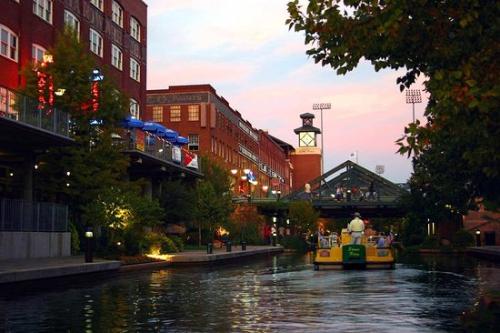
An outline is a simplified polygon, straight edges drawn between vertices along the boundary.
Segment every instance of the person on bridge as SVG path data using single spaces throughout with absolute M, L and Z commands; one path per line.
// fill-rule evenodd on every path
M 365 229 L 365 225 L 361 217 L 360 213 L 356 212 L 355 214 L 354 212 L 354 218 L 348 225 L 348 231 L 350 232 L 351 238 L 351 244 L 361 244 L 361 239 L 362 233 Z

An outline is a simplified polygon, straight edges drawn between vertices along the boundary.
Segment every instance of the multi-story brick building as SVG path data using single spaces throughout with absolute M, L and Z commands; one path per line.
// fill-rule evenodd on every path
M 171 86 L 167 89 L 153 90 L 147 90 L 147 106 L 144 119 L 161 123 L 167 127 L 177 131 L 189 139 L 189 149 L 211 157 L 219 161 L 230 170 L 236 170 L 235 181 L 242 193 L 247 193 L 249 184 L 239 180 L 243 174 L 243 170 L 248 169 L 255 175 L 258 185 L 252 188 L 256 196 L 269 196 L 273 190 L 288 193 L 290 186 L 290 165 L 287 151 L 270 135 L 264 131 L 255 129 L 249 121 L 245 120 L 239 112 L 233 109 L 223 97 L 218 95 L 212 85 L 206 85 Z
M 146 58 L 147 6 L 142 0 L 0 0 L 0 112 L 7 112 L 9 104 L 14 104 L 14 91 L 24 82 L 20 70 L 33 61 L 40 61 L 43 56 L 55 43 L 58 34 L 66 27 L 71 27 L 78 35 L 81 42 L 88 46 L 89 53 L 94 55 L 98 65 L 107 68 L 107 72 L 114 78 L 118 87 L 130 98 L 132 115 L 139 118 L 141 108 L 145 107 L 146 89 Z

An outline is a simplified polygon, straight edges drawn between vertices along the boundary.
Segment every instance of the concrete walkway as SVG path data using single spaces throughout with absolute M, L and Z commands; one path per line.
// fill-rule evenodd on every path
M 272 254 L 283 252 L 283 247 L 279 246 L 247 246 L 246 251 L 242 251 L 240 246 L 233 246 L 231 252 L 226 252 L 226 248 L 218 249 L 214 249 L 213 253 L 208 255 L 206 251 L 187 251 L 175 254 L 169 255 L 167 261 L 173 264 L 203 263 L 212 263 L 217 261 L 221 261 L 257 255 Z
M 466 249 L 466 253 L 471 255 L 485 259 L 500 261 L 500 246 L 483 246 L 479 247 L 470 247 Z
M 229 260 L 258 255 L 265 255 L 283 252 L 282 246 L 247 246 L 247 251 L 242 251 L 240 246 L 234 246 L 232 252 L 226 252 L 225 247 L 221 249 L 214 249 L 213 254 L 207 254 L 206 251 L 188 251 L 164 256 L 166 260 L 155 262 L 122 266 L 120 262 L 95 258 L 93 263 L 85 263 L 82 256 L 28 259 L 22 260 L 6 260 L 0 261 L 0 284 L 11 283 L 40 279 L 53 278 L 75 275 L 113 271 L 120 269 L 122 271 L 140 270 L 165 267 L 176 264 L 203 264 Z
M 74 256 L 70 257 L 42 258 L 19 260 L 4 260 L 0 261 L 0 284 L 58 277 L 73 275 L 110 271 L 119 269 L 120 265 L 120 261 L 115 261 L 98 259 L 94 259 L 94 263 L 85 263 L 83 256 Z

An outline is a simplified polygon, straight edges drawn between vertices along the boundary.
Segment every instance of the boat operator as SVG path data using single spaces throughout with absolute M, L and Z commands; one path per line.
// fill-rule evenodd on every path
M 362 232 L 364 231 L 365 227 L 363 220 L 361 220 L 361 216 L 359 212 L 354 212 L 354 217 L 348 225 L 348 231 L 350 232 L 351 238 L 351 244 L 361 244 L 361 240 Z

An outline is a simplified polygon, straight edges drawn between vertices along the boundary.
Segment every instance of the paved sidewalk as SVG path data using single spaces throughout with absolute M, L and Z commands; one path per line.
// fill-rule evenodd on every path
M 70 257 L 45 258 L 6 260 L 0 261 L 0 284 L 40 279 L 82 274 L 102 272 L 116 270 L 121 266 L 119 261 L 104 260 L 95 258 L 93 263 L 85 263 L 83 256 L 72 256 Z
M 213 253 L 208 255 L 206 251 L 187 251 L 175 254 L 169 255 L 167 261 L 173 264 L 178 263 L 205 263 L 239 258 L 257 255 L 272 254 L 283 252 L 283 248 L 280 246 L 247 246 L 246 251 L 242 251 L 241 246 L 233 246 L 231 252 L 226 252 L 226 248 L 224 247 L 220 249 L 214 249 Z
M 500 246 L 482 246 L 478 247 L 470 247 L 466 249 L 466 253 L 469 254 L 485 259 L 493 260 L 497 260 L 500 261 Z

